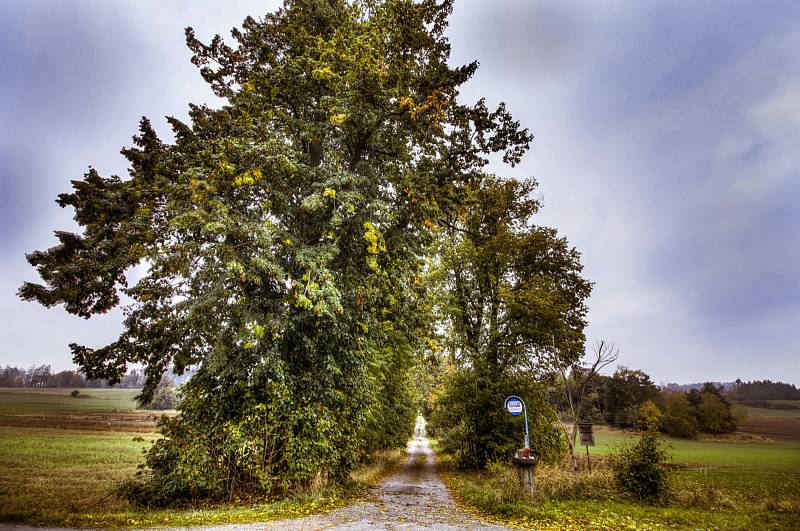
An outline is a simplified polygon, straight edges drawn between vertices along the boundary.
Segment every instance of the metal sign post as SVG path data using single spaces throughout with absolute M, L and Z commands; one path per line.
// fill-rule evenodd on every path
M 531 456 L 527 415 L 527 409 L 524 400 L 517 396 L 511 395 L 505 399 L 504 405 L 510 414 L 517 416 L 523 413 L 525 426 L 524 447 L 522 450 L 517 452 L 513 460 L 516 465 L 520 468 L 520 474 L 523 468 L 527 468 L 527 481 L 531 494 L 534 493 L 533 470 L 535 460 L 535 456 Z M 524 486 L 524 481 L 521 475 L 520 481 Z
M 524 402 L 519 396 L 511 395 L 505 399 L 505 407 L 512 415 L 517 416 L 521 413 L 524 415 L 525 429 L 524 444 L 524 448 L 530 448 L 529 443 L 529 439 L 528 424 L 526 406 Z

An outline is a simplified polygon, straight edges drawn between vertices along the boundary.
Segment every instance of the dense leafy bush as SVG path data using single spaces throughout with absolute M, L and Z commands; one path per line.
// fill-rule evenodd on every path
M 668 482 L 667 473 L 663 465 L 667 458 L 667 454 L 661 443 L 659 433 L 655 428 L 643 431 L 637 442 L 633 444 L 625 444 L 614 457 L 613 462 L 614 475 L 618 485 L 621 489 L 642 501 L 653 502 L 664 502 L 668 492 Z
M 341 479 L 358 460 L 363 447 L 353 440 L 349 432 L 358 416 L 348 420 L 339 412 L 331 410 L 318 403 L 302 404 L 286 385 L 264 381 L 259 390 L 241 388 L 239 393 L 207 393 L 203 383 L 204 373 L 199 373 L 185 385 L 181 416 L 162 419 L 161 430 L 164 436 L 155 442 L 146 456 L 147 467 L 141 474 L 138 483 L 129 485 L 128 495 L 135 501 L 152 506 L 173 505 L 182 501 L 198 498 L 224 499 L 236 495 L 252 495 L 287 492 L 293 487 L 308 486 L 313 482 Z
M 650 400 L 648 400 L 638 408 L 636 419 L 636 427 L 640 429 L 647 430 L 658 429 L 661 422 L 662 414 L 658 407 Z

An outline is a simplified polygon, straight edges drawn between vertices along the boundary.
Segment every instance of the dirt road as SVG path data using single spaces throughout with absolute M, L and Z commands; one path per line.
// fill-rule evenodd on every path
M 232 531 L 261 529 L 284 530 L 369 530 L 374 529 L 397 530 L 419 530 L 423 529 L 440 530 L 499 530 L 507 528 L 478 520 L 457 508 L 436 471 L 434 455 L 425 436 L 412 439 L 407 448 L 408 457 L 399 471 L 382 482 L 378 487 L 374 488 L 366 499 L 353 505 L 326 514 L 297 519 L 242 525 L 229 525 L 210 528 L 221 531 Z

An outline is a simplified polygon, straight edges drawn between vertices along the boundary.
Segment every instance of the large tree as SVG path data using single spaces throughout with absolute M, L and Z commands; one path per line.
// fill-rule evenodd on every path
M 118 306 L 122 292 L 132 301 L 125 309 L 124 331 L 116 341 L 100 348 L 71 344 L 74 360 L 88 377 L 118 381 L 131 363 L 143 364 L 147 378 L 141 400 L 149 400 L 164 371 L 197 367 L 196 375 L 184 386 L 181 415 L 163 425 L 164 435 L 148 453 L 149 477 L 140 493 L 146 502 L 163 503 L 188 498 L 288 488 L 320 478 L 341 479 L 368 447 L 400 442 L 403 429 L 388 441 L 370 434 L 399 423 L 383 403 L 397 399 L 407 413 L 400 425 L 410 428 L 408 388 L 390 375 L 407 379 L 419 341 L 426 335 L 425 285 L 419 280 L 435 227 L 463 203 L 464 189 L 481 178 L 487 155 L 500 152 L 508 163 L 516 163 L 531 139 L 502 106 L 491 112 L 482 100 L 470 106 L 458 102 L 459 87 L 473 75 L 478 64 L 449 67 L 450 46 L 444 34 L 452 2 L 397 0 L 287 0 L 282 9 L 232 30 L 233 45 L 218 36 L 203 44 L 188 27 L 187 43 L 204 79 L 226 103 L 219 109 L 191 105 L 189 124 L 170 117 L 175 143 L 160 140 L 147 118 L 142 120 L 133 147 L 122 150 L 130 163 L 129 177 L 103 176 L 91 168 L 57 203 L 73 209 L 82 233 L 56 232 L 59 245 L 27 256 L 44 281 L 22 285 L 20 297 L 88 318 Z M 128 283 L 130 269 L 143 264 L 146 274 L 135 283 Z
M 540 205 L 533 197 L 535 181 L 504 180 L 487 174 L 478 185 L 471 186 L 461 209 L 444 219 L 438 262 L 441 282 L 440 311 L 451 378 L 445 381 L 438 397 L 439 407 L 434 407 L 433 426 L 445 440 L 450 439 L 453 447 L 462 450 L 465 462 L 480 467 L 490 459 L 508 457 L 519 444 L 518 429 L 512 428 L 512 418 L 502 409 L 503 397 L 519 393 L 528 403 L 529 419 L 534 426 L 532 443 L 536 451 L 553 457 L 559 435 L 554 411 L 546 405 L 537 379 L 554 368 L 554 356 L 560 366 L 574 366 L 583 354 L 586 301 L 592 285 L 582 277 L 579 255 L 554 229 L 535 225 L 533 219 Z
M 626 427 L 635 426 L 639 407 L 647 401 L 659 401 L 659 393 L 658 389 L 647 374 L 640 370 L 633 370 L 623 366 L 619 366 L 611 378 L 606 380 L 606 389 L 604 397 L 606 420 L 609 424 Z

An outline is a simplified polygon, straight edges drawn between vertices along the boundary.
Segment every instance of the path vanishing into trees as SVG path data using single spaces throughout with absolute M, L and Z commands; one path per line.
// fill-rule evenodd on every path
M 460 510 L 456 505 L 436 471 L 435 458 L 427 437 L 418 437 L 409 442 L 407 449 L 407 458 L 398 471 L 371 490 L 367 498 L 350 506 L 325 514 L 296 519 L 249 524 L 226 525 L 210 528 L 221 531 L 232 531 L 261 529 L 280 530 L 370 530 L 375 529 L 398 530 L 419 530 L 423 529 L 440 530 L 500 530 L 509 528 L 484 522 Z

